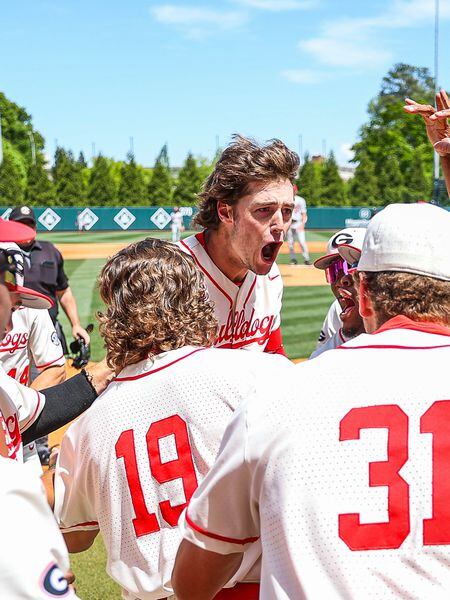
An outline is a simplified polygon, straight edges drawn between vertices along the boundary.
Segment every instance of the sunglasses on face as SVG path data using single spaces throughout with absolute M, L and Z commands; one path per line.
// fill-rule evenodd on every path
M 0 273 L 4 274 L 5 283 L 9 283 L 16 286 L 16 273 L 23 273 L 23 265 L 19 261 L 17 257 L 17 252 L 13 250 L 0 249 Z
M 335 261 L 328 267 L 325 270 L 326 278 L 327 282 L 331 284 L 335 283 L 344 275 L 351 273 L 357 266 L 359 262 L 349 263 L 341 258 L 340 258 Z

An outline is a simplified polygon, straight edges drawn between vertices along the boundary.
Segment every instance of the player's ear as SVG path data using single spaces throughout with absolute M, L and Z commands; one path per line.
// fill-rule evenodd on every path
M 374 315 L 373 305 L 369 296 L 366 281 L 364 275 L 360 273 L 359 280 L 359 290 L 358 294 L 359 306 L 359 312 L 362 318 L 370 318 Z
M 219 200 L 217 203 L 217 211 L 220 221 L 230 224 L 234 222 L 233 210 L 232 206 L 224 202 Z

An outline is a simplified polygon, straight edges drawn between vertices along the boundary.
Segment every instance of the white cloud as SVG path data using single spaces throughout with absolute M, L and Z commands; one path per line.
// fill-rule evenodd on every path
M 308 10 L 317 5 L 317 0 L 235 0 L 240 4 L 248 7 L 276 12 L 291 10 Z
M 241 11 L 222 11 L 193 6 L 189 7 L 166 4 L 151 8 L 151 12 L 157 21 L 164 24 L 177 27 L 181 29 L 191 37 L 201 37 L 219 30 L 228 30 L 237 29 L 243 25 L 247 20 L 247 15 Z
M 281 72 L 282 77 L 293 83 L 302 84 L 313 84 L 321 82 L 325 78 L 324 73 L 313 70 L 307 69 L 288 69 Z
M 389 49 L 381 47 L 379 37 L 381 32 L 386 29 L 396 29 L 416 27 L 434 19 L 434 0 L 393 0 L 385 12 L 371 17 L 359 18 L 344 18 L 331 22 L 324 23 L 318 36 L 310 39 L 299 42 L 300 48 L 314 57 L 319 63 L 335 67 L 361 67 L 368 68 L 386 63 L 391 60 L 392 55 Z M 441 0 L 440 9 L 440 19 L 450 18 L 450 0 Z

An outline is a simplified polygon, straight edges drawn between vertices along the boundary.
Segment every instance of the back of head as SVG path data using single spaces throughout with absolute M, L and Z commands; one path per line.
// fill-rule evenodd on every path
M 267 182 L 286 179 L 293 181 L 296 176 L 299 165 L 299 158 L 297 154 L 289 149 L 282 141 L 275 139 L 263 145 L 251 139 L 239 135 L 235 135 L 232 142 L 223 152 L 217 162 L 213 171 L 207 179 L 200 194 L 199 212 L 194 219 L 197 224 L 208 229 L 217 229 L 220 222 L 217 211 L 217 202 L 221 201 L 231 205 L 236 204 L 240 197 L 245 195 L 249 185 L 253 182 Z
M 203 276 L 190 257 L 173 244 L 157 239 L 148 238 L 125 248 L 108 260 L 99 277 L 100 296 L 107 306 L 105 312 L 98 314 L 101 335 L 105 339 L 108 363 L 115 368 L 121 369 L 154 354 L 179 348 L 186 345 L 211 346 L 215 338 L 217 326 L 213 306 L 209 300 Z
M 399 314 L 418 321 L 428 320 L 450 325 L 450 212 L 432 205 L 422 204 L 401 204 L 389 205 L 372 219 L 368 226 L 357 271 L 363 273 L 372 302 L 380 320 L 384 321 Z

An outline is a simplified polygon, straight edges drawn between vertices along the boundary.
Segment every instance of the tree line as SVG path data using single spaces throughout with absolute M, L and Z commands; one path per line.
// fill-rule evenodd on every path
M 4 206 L 26 204 L 42 206 L 79 206 L 87 203 L 93 206 L 194 205 L 204 180 L 212 170 L 215 160 L 209 161 L 189 153 L 180 169 L 175 171 L 170 165 L 167 145 L 163 146 L 152 168 L 145 168 L 137 163 L 132 153 L 128 154 L 125 161 L 116 161 L 100 154 L 94 158 L 90 167 L 82 153 L 76 158 L 74 153 L 61 147 L 57 147 L 51 168 L 46 165 L 44 153 L 44 137 L 33 128 L 31 115 L 0 92 L 0 106 L 3 146 L 3 161 L 0 167 L 0 204 Z M 394 202 L 412 202 L 431 199 L 433 183 L 433 152 L 420 119 L 411 117 L 403 112 L 404 97 L 409 96 L 420 102 L 433 103 L 434 80 L 427 69 L 399 63 L 393 67 L 382 80 L 380 92 L 368 105 L 368 122 L 361 127 L 358 141 L 353 147 L 356 168 L 354 176 L 347 183 L 341 178 L 333 151 L 325 159 L 313 160 L 308 154 L 303 158 L 298 180 L 299 193 L 305 197 L 310 206 L 380 206 Z M 441 202 L 448 203 L 448 196 L 443 192 Z

